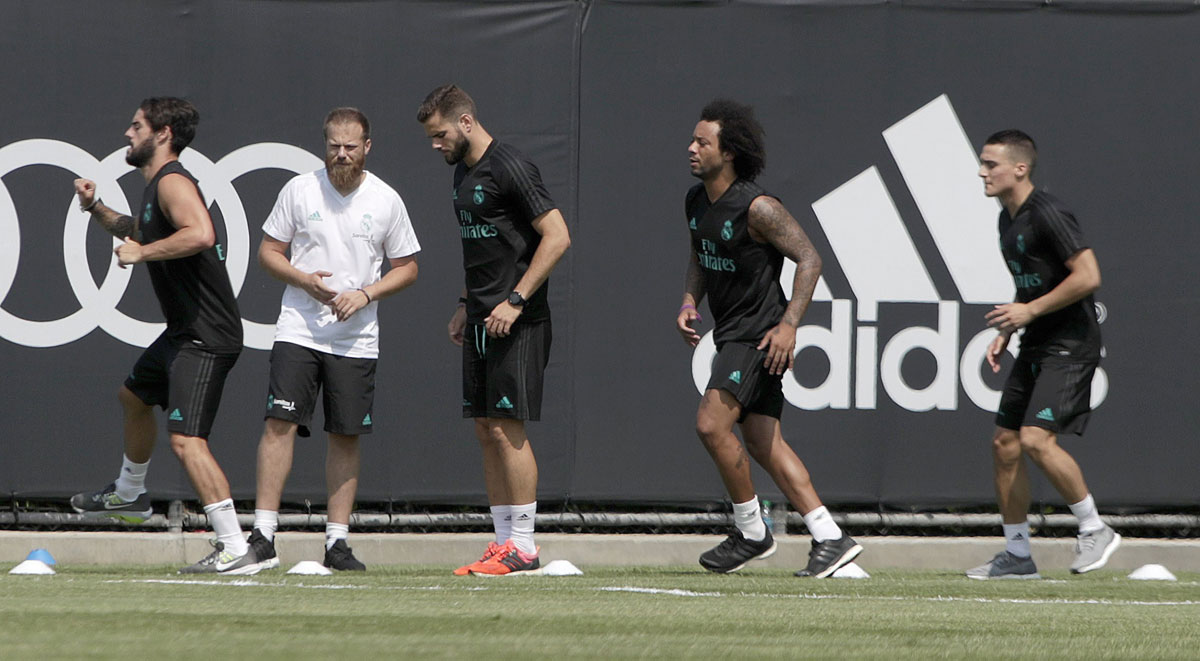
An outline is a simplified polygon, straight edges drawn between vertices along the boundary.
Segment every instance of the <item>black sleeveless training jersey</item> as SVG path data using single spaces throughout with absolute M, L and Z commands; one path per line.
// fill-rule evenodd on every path
M 1071 272 L 1064 263 L 1089 246 L 1076 219 L 1055 197 L 1035 189 L 1012 218 L 1006 209 L 1001 210 L 999 221 L 1000 247 L 1016 286 L 1016 301 L 1026 303 L 1042 296 L 1057 287 Z M 1100 358 L 1101 337 L 1093 296 L 1089 296 L 1053 313 L 1037 318 L 1025 328 L 1021 336 L 1020 351 L 1023 357 L 1039 360 L 1047 358 L 1072 362 L 1093 362 Z
M 224 247 L 218 244 L 213 247 L 183 258 L 145 262 L 156 294 L 167 323 L 166 336 L 174 342 L 185 343 L 217 353 L 239 352 L 244 344 L 240 313 L 224 263 Z M 159 181 L 168 174 L 181 174 L 195 185 L 197 180 L 177 161 L 171 161 L 162 167 L 148 184 L 143 195 L 141 212 L 136 219 L 137 230 L 135 238 L 143 245 L 166 238 L 177 231 L 160 208 L 157 192 Z
M 470 323 L 481 324 L 495 307 L 507 299 L 527 270 L 541 239 L 531 222 L 538 216 L 557 207 L 542 182 L 538 168 L 521 153 L 509 145 L 494 140 L 481 158 L 472 168 L 460 162 L 454 174 L 454 206 L 460 229 L 467 291 L 467 318 Z M 531 297 L 525 291 L 527 301 L 517 322 L 530 322 L 548 319 L 550 315 L 547 294 L 550 285 L 548 278 Z
M 700 265 L 710 309 L 715 318 L 714 340 L 718 348 L 727 342 L 760 342 L 769 330 L 779 323 L 786 309 L 787 300 L 779 281 L 784 256 L 770 244 L 756 242 L 749 233 L 748 220 L 749 208 L 754 199 L 767 193 L 755 183 L 738 178 L 715 203 L 709 203 L 704 184 L 697 184 L 688 191 L 685 208 L 691 234 L 692 244 Z

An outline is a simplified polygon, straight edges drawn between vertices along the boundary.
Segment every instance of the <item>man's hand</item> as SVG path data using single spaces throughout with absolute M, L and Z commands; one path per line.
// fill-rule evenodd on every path
M 74 180 L 74 189 L 79 198 L 81 209 L 88 207 L 95 201 L 96 185 L 93 181 L 82 178 Z
M 988 325 L 1004 333 L 1010 334 L 1015 331 L 1026 326 L 1038 316 L 1032 311 L 1028 304 L 1015 302 L 994 306 L 993 310 L 984 315 Z
M 677 319 L 677 329 L 686 343 L 691 347 L 695 347 L 699 344 L 701 337 L 699 333 L 693 327 L 693 323 L 703 321 L 701 316 L 694 306 L 690 305 L 685 305 L 680 310 Z
M 449 322 L 447 327 L 450 341 L 456 345 L 462 347 L 464 340 L 464 332 L 466 324 L 466 309 L 464 305 L 458 305 L 454 314 Z
M 986 359 L 994 374 L 1001 370 L 1000 361 L 1000 357 L 1006 349 L 1011 337 L 1011 333 L 1001 332 L 989 345 L 986 352 Z
M 124 243 L 118 246 L 114 249 L 114 253 L 117 257 L 120 268 L 125 268 L 129 265 L 138 263 L 142 261 L 142 245 L 130 238 L 126 238 Z
M 324 283 L 323 279 L 333 275 L 331 272 L 320 270 L 307 275 L 307 277 L 299 284 L 301 288 L 313 298 L 323 304 L 331 305 L 338 293 L 330 288 Z
M 510 334 L 512 325 L 513 325 L 522 312 L 522 308 L 513 306 L 505 300 L 495 307 L 485 320 L 485 326 L 489 336 L 496 337 L 506 337 Z
M 330 301 L 329 305 L 333 310 L 337 317 L 338 321 L 345 321 L 358 311 L 370 303 L 368 295 L 363 291 L 359 289 L 353 289 L 339 294 Z
M 766 350 L 767 354 L 764 365 L 772 375 L 781 375 L 793 366 L 794 358 L 796 327 L 782 321 L 769 331 L 757 347 L 758 350 Z

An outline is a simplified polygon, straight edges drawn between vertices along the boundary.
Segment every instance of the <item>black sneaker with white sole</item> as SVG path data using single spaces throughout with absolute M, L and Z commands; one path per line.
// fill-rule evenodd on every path
M 276 553 L 273 541 L 269 540 L 256 528 L 252 532 L 247 540 L 248 545 L 253 549 L 261 570 L 268 570 L 278 568 L 280 563 Z
M 131 501 L 124 500 L 116 492 L 115 483 L 111 483 L 100 491 L 78 493 L 71 497 L 70 503 L 75 511 L 90 518 L 98 518 L 103 517 L 116 519 L 132 523 L 141 523 L 148 519 L 153 513 L 149 496 L 144 492 Z
M 824 578 L 829 576 L 845 565 L 854 560 L 862 551 L 862 547 L 844 533 L 841 538 L 834 540 L 827 540 L 820 542 L 813 540 L 808 563 L 805 569 L 795 572 L 795 576 L 804 577 Z
M 352 550 L 346 543 L 344 539 L 338 539 L 333 546 L 326 550 L 324 561 L 324 566 L 331 569 L 341 571 L 365 571 L 366 566 L 353 555 Z
M 776 552 L 777 546 L 769 529 L 767 529 L 765 538 L 758 541 L 747 540 L 743 535 L 740 530 L 736 530 L 717 546 L 700 555 L 699 562 L 707 570 L 718 573 L 729 573 L 737 571 L 746 565 L 751 560 L 768 558 Z

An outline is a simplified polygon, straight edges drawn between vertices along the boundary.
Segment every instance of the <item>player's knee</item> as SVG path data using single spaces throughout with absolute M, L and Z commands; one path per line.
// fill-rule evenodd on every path
M 205 439 L 179 434 L 170 434 L 170 440 L 171 446 L 173 451 L 180 460 L 183 460 L 196 450 L 198 446 L 208 443 Z
M 711 444 L 721 437 L 722 437 L 725 431 L 717 418 L 706 414 L 703 408 L 697 415 L 695 430 L 700 440 L 707 445 Z
M 297 423 L 292 422 L 275 418 L 266 418 L 264 428 L 262 442 L 272 442 L 289 441 L 293 440 L 298 428 Z
M 150 407 L 143 402 L 140 398 L 125 386 L 123 384 L 118 390 L 118 399 L 123 408 L 130 412 L 140 412 Z
M 1032 457 L 1039 457 L 1056 444 L 1056 434 L 1050 430 L 1039 427 L 1028 426 L 1022 428 L 1020 432 L 1019 439 L 1021 450 Z
M 992 442 L 993 455 L 997 463 L 1007 463 L 1014 462 L 1018 460 L 1022 451 L 1020 439 L 1017 431 L 1005 429 L 998 429 L 993 437 Z
M 501 445 L 509 443 L 509 436 L 500 421 L 488 419 L 481 419 L 476 421 L 475 428 L 477 438 L 482 444 L 489 445 Z

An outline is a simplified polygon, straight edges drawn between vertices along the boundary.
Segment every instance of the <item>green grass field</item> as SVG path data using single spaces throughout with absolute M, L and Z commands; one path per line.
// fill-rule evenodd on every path
M 693 568 L 586 568 L 584 577 L 452 577 L 447 567 L 374 567 L 367 575 L 289 576 L 278 570 L 251 577 L 183 578 L 167 567 L 60 567 L 58 576 L 0 576 L 0 658 L 7 659 L 212 659 L 631 658 L 1029 658 L 1200 659 L 1200 574 L 1182 574 L 1177 582 L 1133 581 L 1112 570 L 1075 577 L 1048 571 L 1042 581 L 971 581 L 956 573 L 877 570 L 870 579 L 798 580 L 785 571 L 748 569 L 734 575 L 712 575 Z

